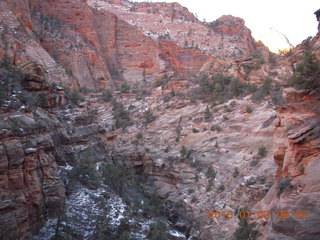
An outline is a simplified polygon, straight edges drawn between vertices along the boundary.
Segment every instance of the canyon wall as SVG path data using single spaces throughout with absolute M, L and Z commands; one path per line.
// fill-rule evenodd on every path
M 24 1 L 14 0 L 1 3 L 4 14 L 2 21 L 7 38 L 6 42 L 2 42 L 3 49 L 2 56 L 7 53 L 15 64 L 19 64 L 34 61 L 44 66 L 48 71 L 51 81 L 58 82 L 74 87 L 83 87 L 94 89 L 114 88 L 124 83 L 131 85 L 145 81 L 151 82 L 164 76 L 172 76 L 182 78 L 187 78 L 196 73 L 207 63 L 216 58 L 229 59 L 229 63 L 238 58 L 243 58 L 262 48 L 265 52 L 265 47 L 259 47 L 252 37 L 250 30 L 245 27 L 242 19 L 229 16 L 223 16 L 210 26 L 201 22 L 186 9 L 178 4 L 155 3 L 132 3 L 125 1 L 114 2 L 102 1 L 83 1 L 75 0 L 41 1 L 34 0 Z

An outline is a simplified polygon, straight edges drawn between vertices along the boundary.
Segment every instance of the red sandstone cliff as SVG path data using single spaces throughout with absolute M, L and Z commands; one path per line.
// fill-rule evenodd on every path
M 245 27 L 242 19 L 224 15 L 210 26 L 199 21 L 185 8 L 178 4 L 156 3 L 132 3 L 125 1 L 88 1 L 64 0 L 53 1 L 23 0 L 15 0 L 2 3 L 3 12 L 7 12 L 8 17 L 3 17 L 2 24 L 12 30 L 7 34 L 11 40 L 7 43 L 1 42 L 3 47 L 8 43 L 9 47 L 7 51 L 16 64 L 34 61 L 44 66 L 48 71 L 52 81 L 61 82 L 76 87 L 98 88 L 114 87 L 124 82 L 132 84 L 143 80 L 152 81 L 165 75 L 184 76 L 188 73 L 197 73 L 207 61 L 212 61 L 213 57 L 228 59 L 241 58 L 254 52 L 258 47 L 251 35 L 250 30 Z M 13 23 L 8 24 L 9 14 Z M 8 12 L 9 7 L 13 12 Z M 19 39 L 16 34 L 20 34 Z

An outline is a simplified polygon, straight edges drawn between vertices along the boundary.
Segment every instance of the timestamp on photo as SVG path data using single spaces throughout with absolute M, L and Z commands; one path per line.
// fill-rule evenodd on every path
M 302 210 L 298 210 L 294 211 L 290 210 L 283 210 L 261 211 L 257 211 L 244 210 L 237 212 L 237 213 L 233 211 L 211 211 L 210 210 L 208 219 L 215 219 L 219 220 L 220 219 L 230 219 L 234 218 L 247 219 L 272 219 L 270 218 L 282 219 L 286 220 L 287 219 L 306 219 L 308 216 L 309 211 Z

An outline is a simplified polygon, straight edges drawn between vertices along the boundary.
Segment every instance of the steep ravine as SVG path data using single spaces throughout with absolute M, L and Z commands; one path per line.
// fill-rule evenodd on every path
M 254 212 L 252 221 L 247 222 L 252 234 L 257 230 L 257 239 L 319 239 L 319 186 L 318 182 L 319 140 L 319 94 L 315 91 L 299 91 L 289 87 L 288 79 L 298 71 L 297 66 L 308 51 L 320 57 L 320 34 L 306 41 L 284 56 L 271 55 L 262 43 L 256 43 L 241 19 L 226 15 L 209 25 L 201 22 L 179 4 L 157 3 L 133 3 L 123 0 L 90 1 L 70 0 L 7 0 L 0 2 L 0 57 L 0 239 L 162 239 L 185 240 L 236 239 L 235 232 L 243 229 L 237 217 L 238 210 L 245 207 Z M 211 211 L 228 212 L 228 217 L 210 219 Z M 272 218 L 258 217 L 261 211 L 273 211 Z M 287 219 L 284 212 L 292 214 Z

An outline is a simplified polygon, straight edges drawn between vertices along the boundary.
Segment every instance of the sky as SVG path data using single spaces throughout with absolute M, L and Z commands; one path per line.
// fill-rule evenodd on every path
M 302 42 L 302 41 L 310 36 L 315 36 L 317 32 L 317 27 L 318 23 L 314 14 L 314 12 L 320 8 L 320 0 L 268 0 L 264 1 L 254 0 L 177 0 L 173 1 L 169 0 L 161 0 L 168 2 L 177 2 L 188 8 L 189 11 L 197 15 L 200 20 L 206 19 L 207 22 L 215 20 L 221 16 L 230 14 L 234 16 L 243 18 L 247 27 L 252 31 L 252 34 L 258 41 L 260 36 L 266 33 L 271 27 L 285 35 L 294 46 Z M 146 0 L 134 0 L 137 2 L 143 2 Z M 150 2 L 159 2 L 155 0 L 147 0 Z

